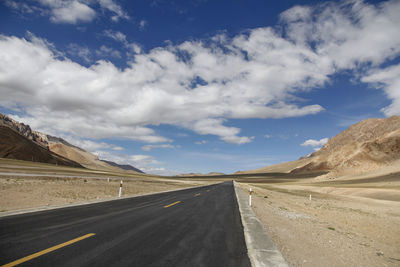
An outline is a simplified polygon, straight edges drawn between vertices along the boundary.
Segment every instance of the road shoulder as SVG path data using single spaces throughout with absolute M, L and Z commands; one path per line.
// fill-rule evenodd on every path
M 288 266 L 286 262 L 279 251 L 273 243 L 265 230 L 263 225 L 253 212 L 251 208 L 248 204 L 248 195 L 236 185 L 236 182 L 234 182 L 234 188 L 240 212 L 243 226 L 244 230 L 245 239 L 248 251 L 248 255 L 250 259 L 251 263 L 253 267 L 260 266 Z

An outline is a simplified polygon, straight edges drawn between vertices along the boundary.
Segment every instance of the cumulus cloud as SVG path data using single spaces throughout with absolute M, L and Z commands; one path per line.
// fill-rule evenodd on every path
M 169 142 L 167 138 L 157 135 L 151 126 L 167 124 L 186 128 L 203 135 L 215 135 L 225 142 L 240 144 L 251 142 L 253 137 L 240 135 L 241 129 L 230 124 L 230 119 L 267 118 L 280 118 L 301 116 L 319 113 L 323 108 L 317 103 L 297 102 L 296 94 L 303 94 L 322 86 L 329 81 L 329 76 L 338 71 L 351 70 L 357 74 L 373 69 L 362 81 L 381 84 L 396 106 L 399 98 L 392 86 L 394 79 L 378 78 L 380 64 L 398 56 L 400 51 L 400 37 L 398 33 L 400 1 L 390 1 L 377 5 L 368 4 L 361 1 L 349 1 L 337 3 L 331 2 L 315 7 L 294 7 L 281 15 L 282 32 L 270 27 L 252 29 L 231 38 L 222 34 L 205 41 L 193 40 L 174 45 L 156 48 L 146 53 L 135 54 L 123 70 L 108 61 L 100 60 L 88 67 L 82 66 L 65 57 L 60 57 L 50 44 L 39 38 L 28 40 L 11 36 L 0 36 L 0 80 L 1 106 L 8 108 L 22 108 L 25 112 L 24 120 L 34 126 L 60 132 L 65 132 L 86 138 L 96 138 L 119 137 L 148 142 Z M 103 45 L 97 54 L 118 59 L 121 55 Z M 393 114 L 396 109 L 392 106 L 385 110 L 386 114 Z M 114 36 L 118 40 L 125 40 L 124 35 Z
M 396 65 L 382 69 L 376 69 L 372 70 L 369 74 L 362 77 L 361 81 L 368 83 L 374 84 L 378 88 L 383 88 L 388 98 L 392 100 L 392 104 L 387 107 L 383 108 L 383 112 L 388 116 L 396 115 L 400 115 L 400 65 Z
M 199 145 L 206 144 L 209 142 L 206 140 L 202 140 L 200 141 L 196 141 L 195 144 Z
M 56 0 L 38 0 L 42 5 L 50 9 L 50 19 L 52 22 L 59 23 L 75 24 L 79 22 L 88 22 L 93 20 L 96 15 L 96 11 L 86 4 L 82 2 L 75 0 L 60 1 Z
M 148 145 L 142 146 L 142 148 L 141 149 L 145 151 L 151 151 L 152 149 L 167 148 L 173 148 L 176 146 L 169 144 L 162 144 L 158 145 Z
M 312 139 L 306 140 L 303 144 L 302 142 L 301 146 L 311 146 L 314 150 L 318 150 L 324 145 L 328 142 L 329 139 L 327 138 L 323 138 L 319 140 L 316 140 Z

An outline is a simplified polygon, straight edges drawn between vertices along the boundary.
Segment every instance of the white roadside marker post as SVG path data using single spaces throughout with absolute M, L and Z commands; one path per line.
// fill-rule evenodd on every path
M 107 182 L 110 182 L 110 178 L 107 178 Z
M 123 182 L 121 179 L 119 191 L 119 196 L 118 197 L 120 198 L 122 194 L 122 188 Z
M 252 188 L 250 188 L 249 193 L 249 205 L 251 208 L 252 204 L 252 192 L 253 194 Z
M 309 199 L 311 202 L 312 198 L 311 193 L 309 196 Z

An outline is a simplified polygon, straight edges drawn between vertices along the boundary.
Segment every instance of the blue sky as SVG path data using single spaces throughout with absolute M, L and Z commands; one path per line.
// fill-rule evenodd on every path
M 400 115 L 400 17 L 400 1 L 242 1 L 236 0 L 210 1 L 204 0 L 182 1 L 150 0 L 134 1 L 100 0 L 7 0 L 0 3 L 0 111 L 28 124 L 40 131 L 59 136 L 96 154 L 101 158 L 131 164 L 149 173 L 168 174 L 195 172 L 207 173 L 213 171 L 226 173 L 263 167 L 268 165 L 297 159 L 319 148 L 330 138 L 362 119 Z

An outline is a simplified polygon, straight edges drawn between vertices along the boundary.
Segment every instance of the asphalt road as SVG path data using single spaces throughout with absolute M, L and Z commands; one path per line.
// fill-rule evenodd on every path
M 240 217 L 232 182 L 226 182 L 220 184 L 184 190 L 86 205 L 12 216 L 0 218 L 0 266 L 20 259 L 24 262 L 20 266 L 250 266 L 241 223 Z M 43 255 L 34 254 L 38 252 Z

